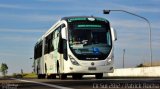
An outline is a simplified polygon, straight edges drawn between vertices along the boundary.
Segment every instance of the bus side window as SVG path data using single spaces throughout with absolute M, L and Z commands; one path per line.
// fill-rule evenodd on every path
M 52 39 L 53 51 L 56 49 L 55 46 L 54 42 L 55 40 L 55 32 L 54 30 L 52 37 Z
M 53 32 L 49 34 L 45 39 L 45 52 L 44 53 L 46 54 L 52 52 L 54 49 L 54 47 L 52 43 L 53 39 Z
M 50 35 L 51 38 L 50 43 L 50 51 L 51 53 L 54 49 L 54 45 L 52 44 L 53 38 L 53 31 Z
M 48 40 L 46 36 L 45 41 L 45 47 L 44 54 L 47 54 L 48 52 Z
M 42 56 L 42 41 L 38 42 L 40 43 L 37 43 L 34 49 L 34 59 L 36 59 Z

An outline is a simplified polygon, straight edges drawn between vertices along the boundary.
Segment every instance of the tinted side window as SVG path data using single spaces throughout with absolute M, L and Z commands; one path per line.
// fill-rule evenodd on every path
M 52 33 L 48 35 L 45 39 L 45 52 L 44 53 L 46 54 L 52 52 L 54 49 L 52 42 L 53 40 L 53 31 Z
M 36 59 L 42 56 L 42 41 L 40 42 L 35 46 L 34 51 L 34 59 Z

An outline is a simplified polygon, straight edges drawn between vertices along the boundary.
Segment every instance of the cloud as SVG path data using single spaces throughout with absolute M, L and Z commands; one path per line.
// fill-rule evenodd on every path
M 159 8 L 155 8 L 145 7 L 146 8 L 140 7 L 134 7 L 122 5 L 119 5 L 120 8 L 129 10 L 134 12 L 145 13 L 143 12 L 152 13 L 160 13 L 160 12 Z
M 137 20 L 131 19 L 126 19 L 122 18 L 122 19 L 117 18 L 117 20 L 115 17 L 114 19 L 110 19 L 111 26 L 112 25 L 118 27 L 127 28 L 134 29 L 138 29 L 136 28 L 141 29 L 139 28 L 143 29 L 147 29 L 145 28 L 149 29 L 149 26 L 147 22 L 142 20 L 138 20 L 137 18 Z M 151 28 L 154 29 L 160 29 L 160 23 L 158 22 L 151 22 Z
M 48 21 L 56 21 L 59 20 L 59 19 L 61 15 L 39 15 L 39 14 L 29 14 L 29 15 L 25 15 L 25 16 L 23 16 L 21 15 L 20 18 L 23 18 L 24 19 L 26 18 L 26 21 L 28 19 L 29 21 L 36 21 L 37 22 L 37 21 L 42 21 L 43 22 L 46 21 L 47 23 Z M 19 16 L 18 17 L 19 17 Z
M 93 7 L 91 8 L 90 6 L 86 5 L 85 4 L 82 8 L 81 5 L 78 3 L 77 5 L 76 1 L 73 1 L 71 2 L 72 6 L 66 6 L 70 4 L 66 4 L 65 6 L 59 5 L 57 7 L 57 4 L 56 6 L 54 2 L 64 2 L 67 0 L 52 0 L 54 1 L 50 0 L 37 0 L 39 1 L 52 2 L 53 4 L 53 5 L 48 4 L 47 6 L 43 6 L 42 4 L 42 6 L 38 5 L 31 5 L 25 4 L 21 5 L 17 4 L 6 4 L 2 3 L 0 4 L 0 8 L 14 9 L 27 10 L 46 10 L 55 11 L 59 10 L 64 11 L 87 11 L 97 9 L 97 7 Z
M 0 41 L 7 42 L 15 42 L 13 43 L 20 42 L 31 42 L 35 41 L 42 35 L 47 31 L 43 29 L 5 29 L 1 28 L 0 31 L 1 35 L 0 36 Z M 5 35 L 3 35 L 3 33 L 8 33 Z M 26 34 L 27 33 L 29 34 Z
M 66 2 L 73 1 L 77 1 L 75 0 L 37 0 L 35 1 L 47 2 Z
M 138 28 L 144 28 L 148 25 L 144 25 L 147 23 L 141 21 L 135 20 L 121 19 L 116 19 L 109 21 L 114 25 L 120 27 L 127 28 L 131 28 L 133 29 Z
M 14 33 L 12 32 L 17 33 L 44 33 L 46 31 L 43 29 L 6 29 L 0 28 L 0 32 L 3 32 Z
M 0 55 L 4 57 L 9 57 L 7 56 L 12 57 L 14 57 L 21 56 L 14 53 L 16 52 L 6 52 L 2 51 L 4 52 L 0 52 Z
M 42 2 L 46 2 L 50 3 L 49 2 L 53 3 L 53 5 L 50 4 L 46 6 L 32 5 L 34 4 L 28 5 L 30 4 L 25 4 L 21 5 L 17 4 L 8 4 L 2 3 L 0 4 L 0 8 L 18 9 L 22 9 L 35 10 L 50 10 L 55 11 L 53 10 L 69 11 L 90 11 L 92 10 L 93 12 L 97 12 L 97 10 L 102 10 L 108 6 L 112 8 L 117 9 L 117 8 L 120 9 L 127 10 L 135 12 L 139 12 L 144 13 L 142 12 L 155 13 L 160 13 L 160 12 L 159 8 L 149 7 L 143 7 L 145 6 L 137 7 L 133 7 L 129 5 L 125 5 L 117 3 L 110 2 L 100 1 L 94 1 L 93 4 L 87 4 L 89 3 L 85 1 L 81 1 L 85 3 L 81 4 L 83 3 L 77 3 L 77 1 L 75 0 L 35 0 L 38 2 L 36 3 Z M 53 6 L 58 2 L 63 2 L 63 4 L 58 6 Z M 100 7 L 96 7 L 96 4 L 100 4 L 102 6 Z M 66 5 L 65 8 L 61 5 Z M 69 2 L 68 3 L 64 4 L 65 2 Z M 68 5 L 72 5 L 73 6 L 68 6 Z M 83 4 L 83 8 L 82 6 Z
M 15 9 L 36 9 L 36 8 L 29 6 L 22 5 L 16 4 L 7 4 L 1 3 L 0 6 L 0 8 Z
M 43 14 L 44 15 L 40 14 L 19 14 L 15 13 L 11 14 L 5 13 L 1 13 L 0 16 L 1 19 L 8 20 L 23 21 L 27 22 L 25 21 L 33 22 L 51 22 L 58 21 L 59 20 L 61 15 L 53 15 L 55 14 L 51 15 L 47 15 Z
M 32 42 L 37 40 L 39 38 L 35 36 L 22 36 L 24 35 L 19 36 L 15 36 L 9 35 L 11 36 L 0 36 L 0 41 L 3 41 L 4 43 L 7 42 L 13 42 L 11 43 L 15 42 L 13 43 L 20 42 Z
M 5 4 L 0 4 L 0 8 L 17 8 L 15 9 L 19 8 L 17 9 L 22 8 L 18 5 L 6 4 Z
M 0 31 L 0 32 L 2 35 L 0 37 L 0 41 L 7 42 L 32 42 L 37 40 L 40 36 L 35 34 L 44 34 L 46 30 L 42 29 L 5 29 L 1 28 Z M 8 33 L 5 35 L 3 35 L 3 33 Z M 27 33 L 29 34 L 26 34 Z
M 160 13 L 160 12 L 159 8 L 151 6 L 153 7 L 150 6 L 148 6 L 142 5 L 144 6 L 139 6 L 135 7 L 134 5 L 134 7 L 130 5 L 125 5 L 121 3 L 120 4 L 118 3 L 111 3 L 111 1 L 108 5 L 111 7 L 113 8 L 111 9 L 119 9 L 126 10 L 136 13 L 134 12 L 145 13 L 143 12 L 148 13 Z M 154 3 L 153 1 L 152 3 Z

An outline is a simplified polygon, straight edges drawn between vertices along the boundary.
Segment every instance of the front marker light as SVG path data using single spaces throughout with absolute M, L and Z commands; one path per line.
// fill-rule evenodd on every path
M 80 65 L 70 54 L 69 57 L 73 65 L 75 65 L 79 66 Z
M 112 60 L 113 59 L 107 59 L 107 65 L 111 64 Z

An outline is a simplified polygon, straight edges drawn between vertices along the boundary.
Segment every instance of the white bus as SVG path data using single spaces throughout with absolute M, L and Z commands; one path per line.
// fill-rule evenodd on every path
M 65 17 L 60 20 L 49 29 L 38 41 L 35 46 L 34 51 L 34 69 L 38 76 L 38 78 L 50 78 L 54 79 L 58 74 L 60 79 L 64 79 L 68 77 L 66 76 L 71 74 L 73 79 L 80 79 L 84 76 L 82 75 L 87 75 L 94 74 L 96 78 L 101 79 L 99 78 L 103 78 L 103 73 L 109 73 L 113 72 L 114 69 L 113 64 L 114 60 L 113 49 L 113 44 L 116 39 L 117 39 L 115 30 L 110 27 L 110 25 L 109 21 L 103 18 L 90 16 L 76 16 L 74 17 Z

